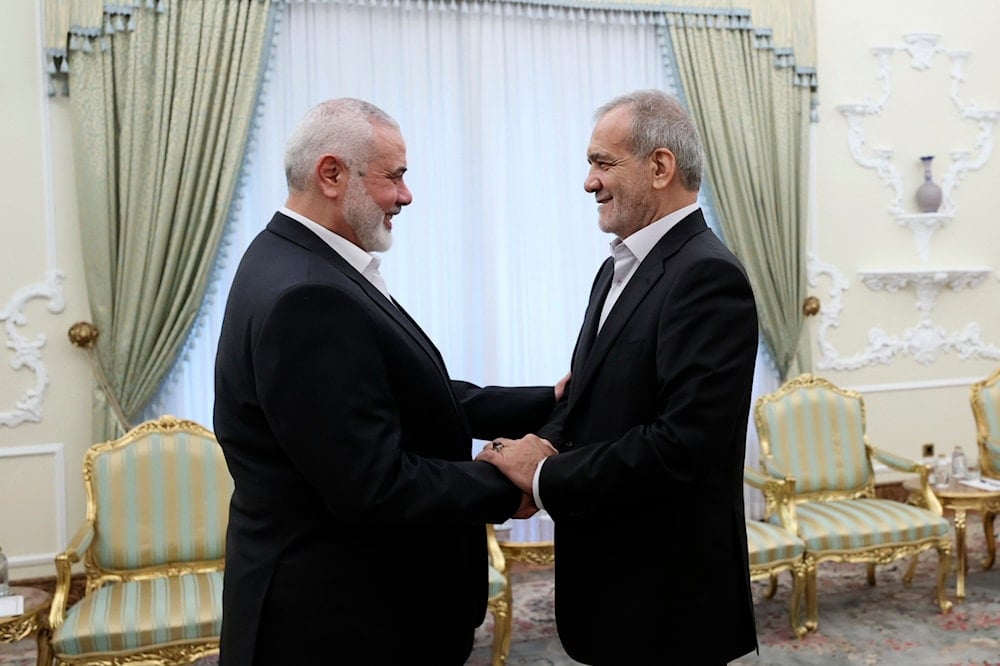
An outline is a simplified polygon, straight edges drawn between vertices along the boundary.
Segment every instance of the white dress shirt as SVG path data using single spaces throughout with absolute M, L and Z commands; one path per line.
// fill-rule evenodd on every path
M 358 246 L 303 215 L 282 206 L 279 212 L 297 221 L 314 233 L 335 251 L 384 295 L 389 301 L 393 302 L 384 279 L 379 272 L 380 258 L 369 253 Z
M 611 254 L 615 261 L 613 281 L 603 305 L 598 327 L 599 332 L 620 295 L 640 264 L 669 230 L 701 206 L 696 202 L 674 211 L 623 239 L 614 238 L 610 244 Z M 533 474 L 532 492 L 534 503 L 540 510 L 544 509 L 540 499 L 539 480 L 543 459 L 537 466 Z

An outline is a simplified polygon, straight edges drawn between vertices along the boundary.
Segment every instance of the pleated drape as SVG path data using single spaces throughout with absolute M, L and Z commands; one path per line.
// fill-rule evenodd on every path
M 719 223 L 728 244 L 746 265 L 757 297 L 762 331 L 782 378 L 810 367 L 810 349 L 801 305 L 806 295 L 806 251 L 809 133 L 814 76 L 797 71 L 793 64 L 774 52 L 768 35 L 749 27 L 736 29 L 706 20 L 696 14 L 672 14 L 667 23 L 678 74 L 689 108 L 702 132 L 706 148 L 708 178 L 715 196 Z
M 82 244 L 92 320 L 101 333 L 94 351 L 109 386 L 94 392 L 93 437 L 96 442 L 114 437 L 136 420 L 178 355 L 201 306 L 239 175 L 260 80 L 268 26 L 269 0 L 192 0 L 104 4 L 88 0 L 47 0 L 48 59 L 54 82 L 68 84 L 72 117 Z

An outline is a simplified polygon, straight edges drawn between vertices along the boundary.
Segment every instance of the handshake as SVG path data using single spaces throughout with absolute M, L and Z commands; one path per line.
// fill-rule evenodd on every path
M 531 517 L 539 510 L 534 501 L 532 488 L 535 471 L 542 460 L 558 453 L 549 441 L 531 433 L 518 440 L 499 438 L 486 445 L 476 457 L 476 461 L 483 461 L 494 465 L 520 489 L 523 494 L 521 503 L 513 517 L 522 519 Z

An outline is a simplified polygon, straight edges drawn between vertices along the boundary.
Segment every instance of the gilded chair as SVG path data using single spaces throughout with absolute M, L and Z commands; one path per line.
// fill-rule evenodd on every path
M 942 516 L 942 507 L 928 484 L 930 467 L 872 447 L 866 435 L 864 400 L 859 393 L 839 388 L 824 379 L 805 373 L 757 400 L 754 413 L 761 452 L 761 467 L 764 474 L 792 485 L 790 501 L 780 503 L 765 495 L 766 519 L 796 534 L 805 542 L 807 557 L 805 584 L 808 630 L 818 628 L 817 567 L 822 561 L 867 562 L 868 585 L 875 585 L 875 565 L 888 563 L 932 549 L 938 552 L 936 601 L 942 613 L 950 611 L 952 603 L 945 597 L 945 586 L 951 559 L 950 523 Z M 897 470 L 920 475 L 920 499 L 926 508 L 875 497 L 873 459 Z M 910 584 L 914 569 L 908 568 L 903 583 Z
M 65 551 L 56 556 L 57 581 L 50 613 L 49 654 L 40 655 L 39 664 L 126 664 L 162 665 L 187 664 L 218 651 L 221 626 L 221 593 L 228 506 L 233 486 L 223 455 L 212 432 L 193 422 L 165 416 L 140 424 L 120 438 L 92 446 L 84 456 L 83 475 L 87 499 L 86 520 Z M 67 609 L 73 564 L 82 561 L 86 580 L 84 597 Z
M 802 637 L 807 631 L 804 620 L 801 616 L 801 604 L 804 594 L 805 575 L 809 565 L 805 542 L 797 536 L 780 525 L 759 520 L 746 520 L 750 576 L 752 580 L 769 579 L 769 586 L 765 594 L 770 599 L 775 595 L 777 588 L 777 575 L 785 571 L 791 572 L 792 587 L 789 603 L 789 614 L 791 629 L 797 637 Z M 744 468 L 744 482 L 753 487 L 760 489 L 772 505 L 784 504 L 790 501 L 793 488 L 790 482 L 772 479 L 749 468 Z
M 972 385 L 970 392 L 970 400 L 976 426 L 979 467 L 983 478 L 1000 479 L 1000 367 L 985 379 Z M 990 568 L 994 565 L 996 549 L 994 526 L 996 512 L 987 510 L 983 514 L 983 527 L 988 553 L 983 563 L 984 568 Z
M 496 538 L 494 525 L 487 523 L 487 544 L 489 559 L 488 571 L 489 579 L 488 609 L 494 618 L 494 632 L 492 650 L 492 666 L 502 666 L 506 663 L 509 651 L 512 633 L 512 592 L 510 579 L 505 557 Z

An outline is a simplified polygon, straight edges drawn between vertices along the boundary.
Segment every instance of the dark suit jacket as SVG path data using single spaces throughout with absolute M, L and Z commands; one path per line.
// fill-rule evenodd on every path
M 754 296 L 741 264 L 707 227 L 699 210 L 670 229 L 639 266 L 595 338 L 596 327 L 614 267 L 610 258 L 599 270 L 574 354 L 568 395 L 540 434 L 552 440 L 561 453 L 545 461 L 539 481 L 540 500 L 555 521 L 556 612 L 559 635 L 569 655 L 587 664 L 723 663 L 756 649 L 756 636 L 748 570 L 742 478 L 746 432 L 758 333 Z
M 513 389 L 480 387 L 450 380 L 440 354 L 415 323 L 312 232 L 279 212 L 250 245 L 234 277 L 218 347 L 214 426 L 235 482 L 228 527 L 221 658 L 227 666 L 249 666 L 263 643 L 282 642 L 284 663 L 396 663 L 398 650 L 412 654 L 411 640 L 436 641 L 455 634 L 469 635 L 484 619 L 487 585 L 484 523 L 509 519 L 522 494 L 491 465 L 470 460 L 471 437 L 519 436 L 543 423 L 555 405 L 551 387 Z

